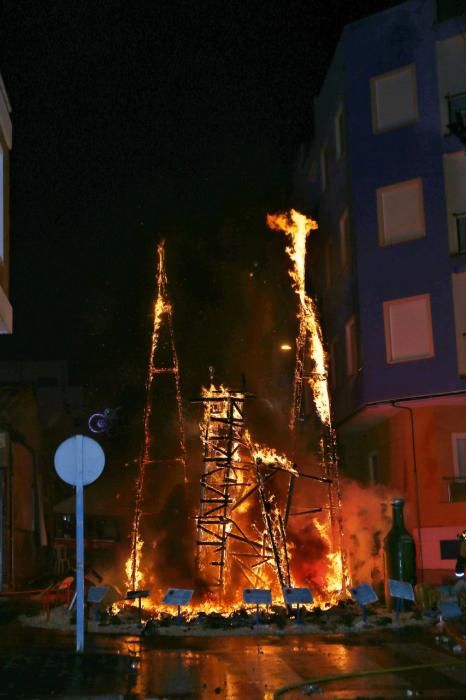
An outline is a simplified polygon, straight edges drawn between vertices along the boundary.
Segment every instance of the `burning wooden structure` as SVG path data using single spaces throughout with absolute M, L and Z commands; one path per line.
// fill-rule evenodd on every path
M 284 474 L 293 481 L 300 476 L 330 485 L 331 479 L 303 473 L 283 455 L 254 443 L 245 427 L 245 402 L 252 396 L 244 392 L 230 390 L 224 387 L 217 388 L 212 384 L 196 402 L 202 403 L 204 410 L 201 432 L 204 450 L 200 484 L 199 506 L 197 515 L 196 560 L 200 576 L 228 598 L 228 588 L 235 577 L 233 567 L 238 569 L 246 586 L 273 586 L 277 591 L 293 584 L 286 528 L 290 516 L 308 515 L 323 511 L 321 507 L 311 508 L 298 512 L 291 511 L 293 488 L 288 488 L 286 499 L 280 498 L 285 489 L 277 485 L 279 475 Z

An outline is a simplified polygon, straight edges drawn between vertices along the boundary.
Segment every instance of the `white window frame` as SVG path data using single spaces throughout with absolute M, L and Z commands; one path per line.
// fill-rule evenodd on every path
M 385 333 L 386 359 L 388 364 L 394 364 L 422 360 L 431 358 L 435 355 L 434 348 L 432 322 L 432 313 L 430 299 L 430 294 L 423 294 L 412 296 L 389 300 L 383 302 L 384 329 Z M 429 326 L 429 351 L 423 354 L 401 358 L 394 358 L 392 347 L 392 339 L 390 317 L 389 311 L 391 306 L 402 304 L 415 300 L 419 300 L 424 299 L 428 308 Z
M 425 228 L 425 214 L 423 184 L 422 178 L 418 177 L 384 186 L 377 188 L 376 192 L 377 200 L 378 231 L 379 233 L 379 245 L 385 247 L 407 243 L 416 240 L 424 238 L 426 234 Z M 385 231 L 384 218 L 384 210 L 383 197 L 384 193 L 392 190 L 401 189 L 403 185 L 417 183 L 419 187 L 419 191 L 420 195 L 419 200 L 420 204 L 419 213 L 420 230 L 411 232 L 408 238 L 398 241 L 390 241 L 388 235 Z
M 356 375 L 358 371 L 358 366 L 359 362 L 358 357 L 358 341 L 356 329 L 356 321 L 354 315 L 345 323 L 345 339 L 346 361 L 346 366 L 347 376 L 351 377 Z M 354 349 L 353 347 L 353 333 L 354 334 Z
M 413 124 L 419 120 L 419 108 L 418 104 L 416 70 L 415 64 L 413 63 L 375 76 L 370 79 L 371 105 L 372 113 L 372 122 L 373 132 L 377 134 L 386 132 Z M 381 81 L 385 79 L 391 78 L 405 71 L 411 72 L 412 76 L 413 94 L 414 116 L 410 118 L 388 126 L 380 127 L 378 125 L 377 92 L 377 81 Z
M 454 474 L 457 478 L 462 479 L 466 479 L 466 463 L 464 466 L 464 472 L 465 473 L 461 474 L 460 466 L 458 460 L 458 453 L 457 444 L 458 440 L 466 440 L 466 433 L 452 433 L 451 436 L 453 463 Z
M 337 162 L 344 157 L 346 149 L 345 118 L 345 111 L 343 105 L 340 105 L 336 113 L 334 121 L 335 143 L 335 150 Z
M 327 190 L 328 184 L 328 147 L 327 142 L 321 146 L 320 153 L 320 165 L 321 187 L 321 191 L 324 192 Z

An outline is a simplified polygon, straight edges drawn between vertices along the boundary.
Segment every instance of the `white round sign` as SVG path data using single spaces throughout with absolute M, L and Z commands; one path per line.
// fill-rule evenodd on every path
M 101 474 L 105 465 L 105 455 L 103 450 L 99 443 L 93 439 L 82 435 L 75 435 L 60 444 L 55 453 L 54 461 L 55 469 L 59 477 L 68 484 L 75 486 L 80 484 L 87 485 L 95 481 Z

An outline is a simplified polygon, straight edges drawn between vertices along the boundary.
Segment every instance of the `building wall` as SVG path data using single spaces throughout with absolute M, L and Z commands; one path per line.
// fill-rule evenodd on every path
M 313 291 L 317 294 L 328 348 L 337 347 L 340 380 L 334 393 L 334 406 L 337 420 L 342 420 L 366 403 L 425 394 L 466 390 L 466 383 L 458 370 L 458 355 L 465 352 L 463 330 L 457 326 L 463 311 L 453 306 L 452 276 L 466 269 L 466 255 L 455 255 L 456 221 L 452 213 L 466 207 L 466 155 L 457 137 L 444 135 L 445 89 L 461 89 L 466 79 L 466 63 L 461 70 L 463 52 L 456 39 L 461 35 L 461 23 L 455 21 L 434 25 L 434 3 L 410 1 L 346 27 L 316 104 L 315 115 L 316 124 L 315 137 L 309 160 L 304 165 L 299 192 L 299 206 L 319 219 L 319 231 L 312 235 L 310 246 Z M 384 302 L 413 297 L 426 295 L 432 322 L 432 356 L 400 362 L 388 361 Z M 390 245 L 381 245 L 381 200 L 388 195 L 385 189 L 408 181 L 418 181 L 421 193 L 423 225 L 419 237 Z M 380 130 L 374 120 L 375 79 L 407 67 L 412 71 L 415 117 L 405 125 Z M 345 325 L 354 316 L 360 353 L 357 372 L 350 376 L 345 373 Z M 335 154 L 334 118 L 341 105 L 345 112 L 347 146 L 345 156 L 338 161 Z M 339 223 L 347 210 L 353 246 L 351 265 L 342 266 Z M 326 188 L 323 183 L 322 147 L 327 149 Z M 461 77 L 447 83 L 445 76 L 452 70 Z M 401 218 L 410 216 L 408 206 L 397 214 Z M 439 55 L 446 57 L 438 68 Z M 395 92 L 391 104 L 399 97 Z
M 319 220 L 319 230 L 310 236 L 311 290 L 317 299 L 331 365 L 332 400 L 342 452 L 344 474 L 363 482 L 369 481 L 368 456 L 377 454 L 377 480 L 387 485 L 389 495 L 406 497 L 406 523 L 418 538 L 418 510 L 420 514 L 424 568 L 452 568 L 452 560 L 445 559 L 441 544 L 466 527 L 464 503 L 449 502 L 449 486 L 453 472 L 452 433 L 466 433 L 466 256 L 459 248 L 457 220 L 466 210 L 466 157 L 463 144 L 448 128 L 448 99 L 466 91 L 466 20 L 457 16 L 438 22 L 435 1 L 409 0 L 381 13 L 366 18 L 345 28 L 315 106 L 315 134 L 309 156 L 300 158 L 296 206 Z M 335 143 L 335 115 L 344 107 L 346 152 L 338 159 Z M 348 216 L 352 252 L 345 265 L 341 242 L 341 216 L 346 211 Z M 400 400 L 414 410 L 414 451 L 409 411 L 391 406 L 391 401 Z M 418 479 L 416 484 L 414 462 L 415 453 Z M 431 397 L 420 404 L 418 397 Z M 453 394 L 455 399 L 438 400 Z
M 449 254 L 443 163 L 444 143 L 440 128 L 440 106 L 438 96 L 435 41 L 431 3 L 410 2 L 346 28 L 345 37 L 347 76 L 352 87 L 348 101 L 349 146 L 353 218 L 357 259 L 360 337 L 364 387 L 362 401 L 367 402 L 406 396 L 466 389 L 466 384 L 458 376 L 456 368 L 456 335 L 452 301 L 451 276 L 455 264 Z M 387 364 L 382 302 L 391 299 L 429 294 L 432 316 L 434 357 L 416 361 Z M 422 178 L 425 237 L 387 246 L 380 246 L 376 189 L 415 178 Z M 411 64 L 415 67 L 418 119 L 410 124 L 378 133 L 374 131 L 371 98 L 371 81 L 374 77 Z
M 466 433 L 466 406 L 454 406 L 448 407 L 429 406 L 413 408 L 414 438 L 419 498 L 419 511 L 423 544 L 424 568 L 452 569 L 452 562 L 448 559 L 441 559 L 440 540 L 455 540 L 458 532 L 466 528 L 466 511 L 464 502 L 449 502 L 448 486 L 454 474 L 454 462 L 452 435 L 456 433 Z M 404 497 L 407 501 L 405 519 L 408 528 L 418 540 L 418 526 L 416 486 L 414 471 L 414 457 L 410 415 L 406 409 L 392 408 L 392 415 L 368 430 L 340 435 L 344 458 L 345 475 L 364 483 L 370 483 L 369 472 L 369 456 L 375 452 L 379 455 L 379 474 L 375 483 L 387 486 L 387 499 L 394 497 Z

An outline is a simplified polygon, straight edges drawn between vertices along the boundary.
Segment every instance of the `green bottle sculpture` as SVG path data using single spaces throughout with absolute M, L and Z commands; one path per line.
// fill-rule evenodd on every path
M 387 607 L 394 609 L 396 605 L 396 601 L 391 598 L 388 586 L 388 580 L 391 579 L 408 582 L 414 586 L 416 582 L 416 555 L 415 544 L 413 538 L 405 528 L 403 515 L 404 499 L 396 499 L 392 502 L 393 516 L 393 522 L 392 527 L 385 538 L 384 543 L 385 575 L 385 594 Z M 402 601 L 401 610 L 408 610 L 412 605 L 407 601 Z

